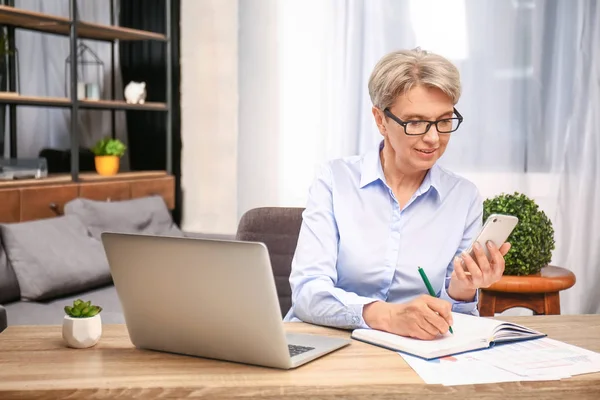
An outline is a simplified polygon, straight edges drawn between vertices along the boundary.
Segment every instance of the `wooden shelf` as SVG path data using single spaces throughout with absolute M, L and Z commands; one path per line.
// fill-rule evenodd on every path
M 167 111 L 166 103 L 148 102 L 141 104 L 128 104 L 124 101 L 112 100 L 80 100 L 78 105 L 82 108 L 95 109 L 104 109 L 127 110 L 137 110 L 160 111 Z
M 0 103 L 5 104 L 30 105 L 31 106 L 58 107 L 68 107 L 71 105 L 71 101 L 66 98 L 48 97 L 21 95 L 17 93 L 5 92 L 0 91 Z
M 69 18 L 62 17 L 39 13 L 9 6 L 0 5 L 0 24 L 8 25 L 24 29 L 56 34 L 66 36 L 70 35 L 70 30 L 71 22 Z M 115 40 L 134 41 L 139 40 L 148 40 L 167 41 L 167 37 L 163 34 L 116 26 L 104 25 L 81 21 L 77 23 L 77 36 L 80 38 L 110 41 Z
M 79 173 L 79 182 L 107 182 L 123 180 L 160 178 L 169 176 L 166 171 L 134 171 L 132 172 L 121 172 L 114 176 L 102 176 L 93 172 L 83 172 Z M 44 178 L 34 179 L 0 180 L 0 190 L 4 189 L 31 186 L 38 186 L 62 184 L 73 182 L 70 174 L 54 174 Z
M 127 110 L 167 111 L 166 103 L 150 102 L 143 104 L 128 104 L 124 101 L 114 100 L 79 100 L 79 107 L 84 109 Z M 70 107 L 72 103 L 68 98 L 47 97 L 37 96 L 20 95 L 15 93 L 5 92 L 0 92 L 0 104 L 11 104 L 50 107 Z
M 87 22 L 80 22 L 78 25 L 78 37 L 92 39 L 109 41 L 113 40 L 130 41 L 146 40 L 167 41 L 166 36 L 163 34 L 129 28 L 96 24 Z

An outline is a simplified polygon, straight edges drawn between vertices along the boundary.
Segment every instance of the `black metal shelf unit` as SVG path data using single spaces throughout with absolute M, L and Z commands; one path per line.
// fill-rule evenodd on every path
M 171 27 L 171 0 L 165 0 L 166 34 L 115 26 L 114 17 L 114 0 L 109 0 L 111 11 L 111 25 L 102 25 L 78 20 L 77 0 L 69 0 L 70 18 L 61 17 L 33 12 L 14 7 L 14 0 L 1 0 L 0 11 L 0 25 L 8 26 L 8 37 L 10 48 L 14 48 L 14 32 L 16 28 L 70 37 L 70 98 L 55 98 L 35 96 L 22 96 L 16 93 L 15 62 L 14 54 L 8 56 L 9 84 L 9 93 L 0 93 L 0 104 L 9 105 L 10 131 L 10 157 L 14 159 L 17 155 L 16 138 L 17 134 L 16 113 L 16 106 L 60 107 L 71 109 L 70 145 L 71 159 L 71 180 L 79 181 L 79 150 L 78 113 L 80 109 L 103 109 L 112 111 L 112 126 L 113 136 L 116 129 L 114 112 L 120 110 L 138 110 L 167 112 L 166 153 L 166 170 L 169 175 L 173 173 L 172 149 L 173 145 L 172 78 L 172 42 L 170 37 Z M 111 61 L 114 66 L 116 41 L 149 40 L 166 42 L 166 98 L 164 103 L 150 102 L 143 104 L 128 104 L 123 101 L 114 100 L 116 90 L 115 85 L 114 67 L 112 69 L 112 100 L 79 100 L 77 94 L 77 43 L 78 39 L 86 39 L 111 42 Z

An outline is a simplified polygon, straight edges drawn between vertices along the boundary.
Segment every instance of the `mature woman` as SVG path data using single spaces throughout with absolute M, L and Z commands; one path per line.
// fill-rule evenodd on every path
M 481 248 L 475 245 L 475 257 L 463 253 L 475 238 L 482 224 L 483 203 L 476 187 L 470 182 L 440 167 L 437 163 L 463 118 L 455 107 L 461 93 L 459 73 L 453 64 L 441 56 L 416 49 L 389 53 L 378 62 L 369 80 L 369 92 L 373 104 L 372 113 L 383 139 L 377 147 L 363 155 L 334 160 L 324 165 L 311 186 L 290 277 L 293 305 L 285 319 L 349 329 L 367 327 L 422 339 L 432 339 L 447 332 L 453 321 L 451 311 L 477 314 L 477 289 L 497 282 L 504 270 L 504 256 L 511 246 L 506 242 L 499 249 L 489 243 L 491 261 L 486 258 Z M 431 297 L 417 269 L 423 267 L 438 297 Z

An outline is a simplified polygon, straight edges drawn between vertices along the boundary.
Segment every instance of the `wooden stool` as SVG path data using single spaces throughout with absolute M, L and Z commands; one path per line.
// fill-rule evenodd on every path
M 553 266 L 545 266 L 539 273 L 526 276 L 504 276 L 497 282 L 491 286 L 480 291 L 479 311 L 481 316 L 492 316 L 496 313 L 500 313 L 510 308 L 517 307 L 523 307 L 531 310 L 536 314 L 556 315 L 560 314 L 560 303 L 559 292 L 573 286 L 576 280 L 575 275 L 570 271 L 564 268 Z

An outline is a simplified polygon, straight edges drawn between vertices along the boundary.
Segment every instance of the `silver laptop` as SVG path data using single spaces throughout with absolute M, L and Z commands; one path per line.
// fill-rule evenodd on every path
M 319 335 L 291 334 L 285 332 L 267 248 L 263 243 L 205 239 L 164 237 L 104 232 L 102 239 L 117 293 L 123 309 L 125 321 L 132 343 L 139 348 L 284 369 L 294 368 L 349 344 L 350 340 Z

